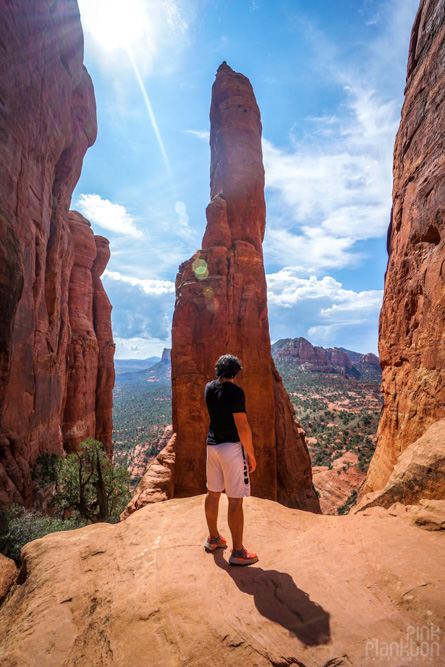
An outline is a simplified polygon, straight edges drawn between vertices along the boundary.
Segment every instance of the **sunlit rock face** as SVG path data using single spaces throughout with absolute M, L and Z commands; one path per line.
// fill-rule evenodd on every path
M 407 82 L 400 126 L 395 143 L 394 158 L 393 214 L 388 236 L 388 266 L 385 281 L 384 299 L 380 319 L 379 350 L 383 374 L 384 406 L 378 432 L 378 445 L 370 466 L 364 491 L 375 491 L 384 487 L 400 454 L 423 434 L 430 425 L 445 416 L 445 103 L 445 0 L 422 0 L 414 23 L 409 51 Z
M 17 0 L 13 3 L 1 1 L 0 48 L 2 62 L 8 64 L 0 70 L 1 130 L 0 155 L 3 167 L 0 179 L 0 503 L 14 502 L 31 504 L 33 497 L 30 469 L 39 453 L 63 451 L 63 417 L 65 410 L 73 427 L 78 418 L 88 425 L 81 434 L 96 435 L 92 405 L 97 402 L 91 382 L 98 364 L 87 355 L 81 358 L 79 345 L 74 343 L 74 336 L 88 337 L 97 351 L 101 344 L 92 327 L 99 301 L 93 297 L 98 291 L 89 277 L 96 261 L 96 242 L 85 220 L 83 233 L 71 227 L 68 213 L 73 190 L 79 178 L 84 154 L 96 137 L 96 110 L 92 82 L 83 64 L 83 39 L 77 3 L 69 0 L 45 1 Z M 84 407 L 73 416 L 70 411 L 77 387 L 68 383 L 85 379 Z M 69 449 L 74 447 L 78 437 L 65 437 Z M 105 431 L 110 449 L 111 435 L 108 415 Z M 107 390 L 110 395 L 111 371 Z
M 207 208 L 207 225 L 201 249 L 191 259 L 180 266 L 176 281 L 176 300 L 172 333 L 173 432 L 177 433 L 174 492 L 177 497 L 194 495 L 205 491 L 205 441 L 209 423 L 203 395 L 205 384 L 215 377 L 215 361 L 222 354 L 229 353 L 240 357 L 244 367 L 236 381 L 246 391 L 248 420 L 251 425 L 258 466 L 251 479 L 253 495 L 278 501 L 291 507 L 319 512 L 319 504 L 313 488 L 310 460 L 303 433 L 294 419 L 294 410 L 272 361 L 270 344 L 262 247 L 265 225 L 264 172 L 262 159 L 260 114 L 249 79 L 222 63 L 213 86 L 210 116 L 211 176 L 211 201 Z

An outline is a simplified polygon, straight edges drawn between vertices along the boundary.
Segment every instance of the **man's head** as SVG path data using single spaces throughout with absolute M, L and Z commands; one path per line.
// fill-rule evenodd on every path
M 242 369 L 242 365 L 239 359 L 232 355 L 226 355 L 222 356 L 217 360 L 215 369 L 217 377 L 220 379 L 233 379 Z

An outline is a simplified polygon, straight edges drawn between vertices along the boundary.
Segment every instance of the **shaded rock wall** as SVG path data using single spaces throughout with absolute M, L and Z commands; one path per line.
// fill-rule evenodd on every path
M 203 396 L 204 384 L 215 377 L 214 364 L 220 354 L 231 353 L 240 357 L 245 368 L 236 380 L 246 391 L 248 420 L 251 425 L 258 466 L 252 477 L 252 494 L 295 507 L 319 512 L 319 505 L 312 484 L 311 464 L 303 433 L 294 420 L 294 410 L 272 361 L 269 334 L 265 277 L 262 252 L 262 243 L 265 227 L 264 172 L 262 158 L 260 113 L 249 80 L 223 63 L 219 68 L 213 88 L 210 116 L 211 174 L 211 201 L 207 208 L 207 225 L 201 249 L 194 257 L 180 266 L 176 281 L 176 300 L 172 332 L 173 431 L 177 434 L 175 471 L 175 496 L 188 496 L 205 491 L 205 440 L 209 421 Z
M 378 445 L 370 466 L 364 491 L 383 489 L 400 454 L 424 433 L 430 425 L 445 416 L 445 96 L 445 0 L 422 0 L 414 23 L 409 51 L 407 82 L 400 126 L 396 139 L 394 157 L 393 212 L 388 235 L 388 264 L 383 305 L 380 317 L 379 350 L 383 374 L 384 406 L 378 432 Z
M 37 1 L 18 0 L 13 3 L 0 0 L 0 56 L 4 65 L 0 69 L 0 159 L 4 168 L 0 176 L 0 380 L 0 502 L 30 503 L 32 499 L 30 467 L 40 452 L 63 452 L 62 424 L 64 409 L 71 420 L 71 402 L 76 387 L 67 387 L 67 365 L 78 374 L 79 347 L 73 344 L 74 337 L 88 330 L 92 285 L 87 288 L 88 313 L 82 313 L 83 296 L 75 293 L 74 284 L 81 284 L 94 255 L 94 239 L 80 236 L 70 228 L 68 213 L 72 192 L 80 175 L 84 154 L 96 137 L 96 112 L 93 86 L 83 63 L 83 39 L 77 3 L 69 0 Z M 91 394 L 85 401 L 87 411 L 93 399 Z M 75 438 L 69 437 L 67 446 L 72 448 Z

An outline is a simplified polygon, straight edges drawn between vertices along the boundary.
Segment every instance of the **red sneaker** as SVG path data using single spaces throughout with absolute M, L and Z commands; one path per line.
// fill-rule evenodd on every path
M 225 548 L 227 545 L 226 539 L 220 535 L 219 534 L 217 538 L 213 538 L 209 535 L 206 542 L 204 546 L 208 551 L 213 551 L 217 548 Z
M 229 563 L 232 565 L 248 565 L 254 563 L 258 561 L 258 556 L 254 553 L 250 553 L 243 547 L 241 555 L 234 556 L 232 549 L 232 554 L 229 559 Z

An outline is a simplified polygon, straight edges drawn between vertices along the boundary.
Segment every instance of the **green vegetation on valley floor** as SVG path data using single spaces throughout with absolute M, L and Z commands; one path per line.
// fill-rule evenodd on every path
M 313 465 L 331 466 L 333 461 L 349 450 L 358 454 L 358 469 L 366 473 L 375 447 L 377 429 L 382 402 L 379 377 L 372 382 L 333 373 L 329 374 L 304 370 L 292 360 L 277 359 L 276 364 L 295 409 L 297 419 L 306 433 L 306 438 Z M 114 393 L 113 429 L 115 463 L 131 469 L 137 457 L 139 474 L 132 476 L 136 483 L 148 464 L 152 461 L 160 450 L 159 441 L 167 425 L 171 424 L 171 382 L 163 376 L 156 380 L 153 375 L 140 372 L 117 375 Z

